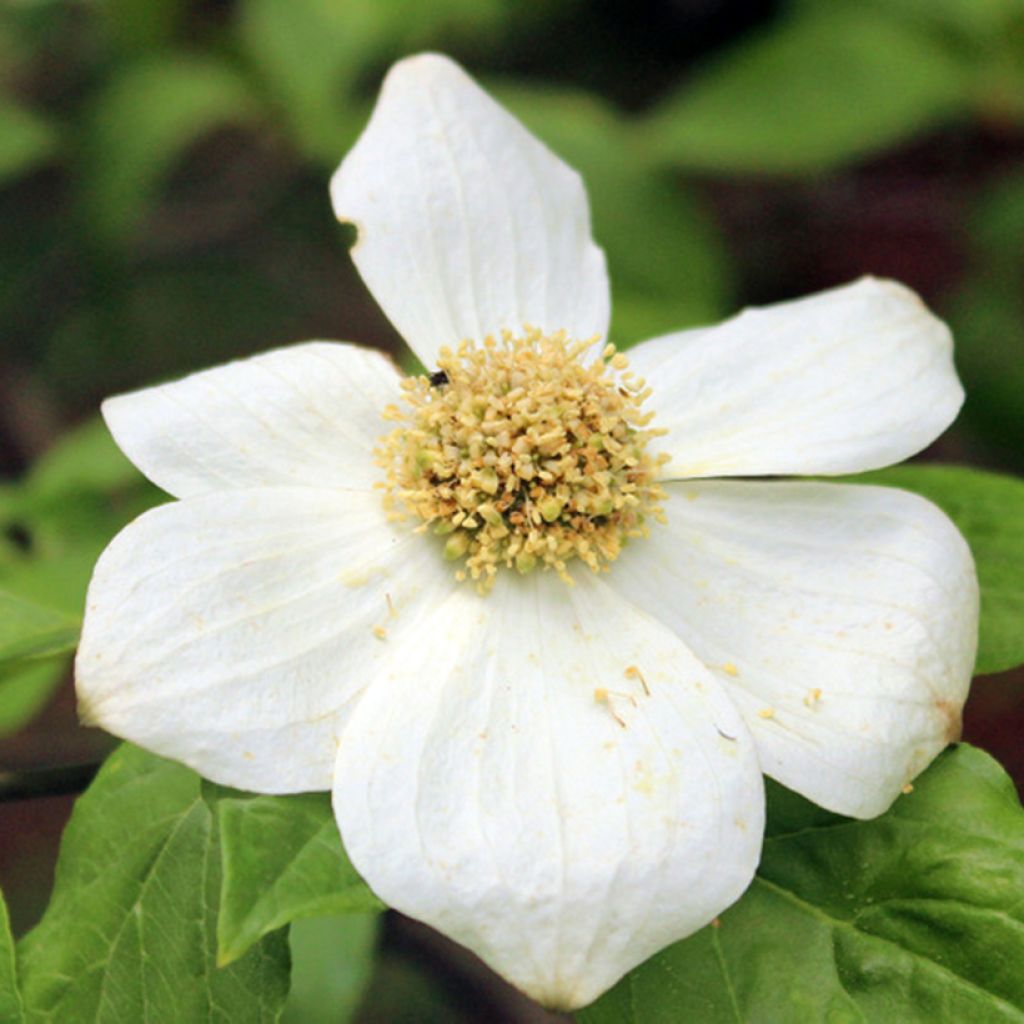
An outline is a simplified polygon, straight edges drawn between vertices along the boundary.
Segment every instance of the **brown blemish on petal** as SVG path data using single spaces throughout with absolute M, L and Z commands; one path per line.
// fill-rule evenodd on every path
M 936 703 L 936 707 L 944 721 L 945 726 L 943 732 L 943 736 L 947 743 L 956 743 L 962 736 L 962 713 L 960 705 L 949 700 L 939 699 Z

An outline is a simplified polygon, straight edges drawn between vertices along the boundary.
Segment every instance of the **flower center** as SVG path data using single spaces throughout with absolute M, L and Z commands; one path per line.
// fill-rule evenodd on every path
M 571 341 L 563 331 L 550 336 L 527 328 L 521 337 L 505 332 L 499 342 L 489 336 L 480 347 L 469 341 L 441 350 L 436 373 L 402 381 L 405 407 L 389 406 L 384 416 L 398 424 L 383 440 L 376 456 L 387 477 L 382 485 L 389 517 L 401 520 L 412 514 L 444 539 L 445 556 L 464 563 L 456 574 L 459 579 L 473 577 L 482 593 L 490 588 L 499 568 L 513 568 L 524 574 L 538 568 L 553 569 L 570 584 L 566 563 L 577 557 L 597 572 L 617 557 L 627 539 L 647 535 L 646 518 L 664 519 L 660 504 L 665 495 L 655 481 L 666 457 L 647 452 L 648 441 L 665 432 L 648 427 L 654 414 L 641 409 L 651 390 L 629 370 L 626 357 L 609 345 L 590 363 L 583 362 L 591 341 Z

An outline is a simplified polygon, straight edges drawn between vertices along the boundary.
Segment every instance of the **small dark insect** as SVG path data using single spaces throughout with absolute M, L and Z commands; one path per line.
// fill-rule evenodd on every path
M 449 378 L 447 372 L 443 370 L 438 370 L 429 375 L 429 382 L 432 387 L 438 387 L 449 383 Z

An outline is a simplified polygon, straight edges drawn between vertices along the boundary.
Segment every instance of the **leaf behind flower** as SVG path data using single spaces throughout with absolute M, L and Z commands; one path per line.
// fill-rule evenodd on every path
M 223 876 L 218 934 L 218 961 L 227 964 L 244 954 L 267 933 L 299 918 L 378 911 L 384 908 L 355 871 L 342 848 L 328 793 L 311 793 L 284 797 L 245 795 L 219 800 L 218 809 L 223 845 Z
M 277 1020 L 288 990 L 289 958 L 284 934 L 269 936 L 229 968 L 215 967 L 216 928 L 220 883 L 220 843 L 214 810 L 204 798 L 201 781 L 193 771 L 125 744 L 111 756 L 88 791 L 79 799 L 63 839 L 52 900 L 41 921 L 19 944 L 19 972 L 27 1020 L 68 1024 L 109 1022 L 238 1020 L 257 1023 Z

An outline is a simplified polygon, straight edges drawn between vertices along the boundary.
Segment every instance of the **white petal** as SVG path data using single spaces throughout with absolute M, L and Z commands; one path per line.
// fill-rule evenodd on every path
M 487 599 L 460 589 L 421 624 L 417 644 L 402 650 L 362 700 L 342 736 L 333 797 L 343 839 L 355 866 L 385 902 L 466 944 L 513 983 L 547 1005 L 569 1008 L 586 1004 L 653 952 L 703 926 L 744 891 L 757 865 L 763 826 L 763 789 L 750 735 L 720 687 L 671 632 L 624 604 L 602 581 L 590 576 L 571 589 L 552 575 L 500 580 Z
M 286 485 L 367 489 L 381 476 L 373 458 L 373 446 L 388 429 L 381 411 L 400 397 L 399 377 L 393 365 L 379 352 L 342 343 L 310 342 L 274 351 L 190 375 L 182 380 L 107 399 L 102 411 L 115 440 L 132 462 L 158 486 L 180 498 L 231 488 Z
M 76 671 L 80 710 L 84 720 L 190 766 L 217 782 L 261 792 L 290 792 L 331 787 L 338 731 L 363 688 L 370 683 L 387 646 L 415 627 L 419 616 L 454 585 L 434 546 L 415 534 L 397 532 L 385 521 L 379 494 L 283 488 L 224 492 L 165 505 L 146 513 L 119 534 L 100 558 L 90 588 Z
M 333 178 L 331 192 L 336 216 L 357 226 L 358 239 L 352 255 L 365 282 L 388 317 L 425 364 L 432 365 L 440 347 L 530 325 L 549 332 L 564 329 L 577 339 L 606 334 L 609 314 L 608 284 L 603 253 L 591 240 L 588 204 L 582 181 L 447 58 L 429 53 L 399 62 L 389 72 L 370 123 Z
M 919 496 L 889 488 L 835 484 L 707 481 L 669 484 L 668 524 L 631 547 L 612 568 L 611 582 L 621 593 L 671 626 L 728 687 L 755 737 L 765 773 L 828 809 L 860 817 L 879 815 L 947 743 L 956 739 L 975 657 L 979 595 L 968 545 L 943 513 Z
M 901 461 L 928 445 L 953 421 L 964 399 L 953 365 L 949 328 L 930 313 L 914 293 L 894 282 L 866 278 L 852 284 L 795 301 L 745 311 L 719 326 L 676 333 L 644 343 L 630 351 L 631 368 L 650 382 L 654 390 L 649 406 L 657 411 L 656 425 L 669 430 L 662 447 L 673 457 L 666 470 L 671 478 L 791 474 L 839 474 L 876 468 Z

